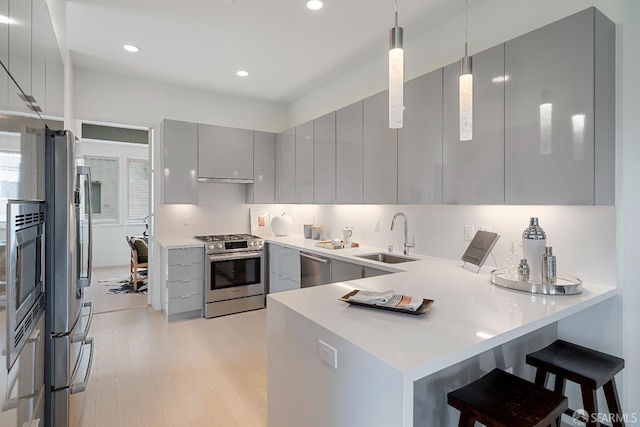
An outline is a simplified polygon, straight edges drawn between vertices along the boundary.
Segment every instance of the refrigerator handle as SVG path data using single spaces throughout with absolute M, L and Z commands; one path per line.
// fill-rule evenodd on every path
M 91 285 L 92 265 L 93 230 L 93 222 L 92 220 L 93 214 L 92 193 L 91 188 L 91 168 L 87 166 L 78 166 L 78 177 L 83 175 L 87 177 L 87 184 L 88 188 L 87 192 L 88 214 L 88 245 L 87 274 L 87 278 L 80 277 L 79 279 L 81 288 L 87 287 Z M 78 217 L 76 221 L 81 221 Z
M 69 386 L 70 394 L 74 394 L 86 391 L 87 384 L 89 379 L 92 366 L 93 359 L 94 353 L 94 337 L 88 337 L 83 343 L 90 345 L 90 354 L 86 373 L 84 378 L 82 382 L 73 384 Z
M 94 306 L 93 301 L 84 301 L 82 307 L 89 307 L 88 319 L 83 332 L 76 334 L 71 335 L 71 343 L 82 342 L 86 340 L 91 325 L 94 312 Z

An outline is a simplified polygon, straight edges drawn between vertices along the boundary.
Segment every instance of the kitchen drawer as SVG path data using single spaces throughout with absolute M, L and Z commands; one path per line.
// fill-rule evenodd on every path
M 202 279 L 204 275 L 204 265 L 201 263 L 197 264 L 183 265 L 169 265 L 168 270 L 167 281 L 170 282 L 180 281 L 192 279 Z
M 170 315 L 197 310 L 202 310 L 204 302 L 204 298 L 202 293 L 197 294 L 190 294 L 175 298 L 169 298 L 167 310 L 167 314 Z
M 168 294 L 169 298 L 175 298 L 198 293 L 203 293 L 203 282 L 201 278 L 194 279 L 187 279 L 180 281 L 171 281 L 167 282 Z
M 281 276 L 277 274 L 271 274 L 270 277 L 269 289 L 269 293 L 275 293 L 289 290 L 300 289 L 300 283 L 290 279 Z
M 191 248 L 173 248 L 168 251 L 168 263 L 170 266 L 177 265 L 184 265 L 204 262 L 204 247 L 193 247 Z

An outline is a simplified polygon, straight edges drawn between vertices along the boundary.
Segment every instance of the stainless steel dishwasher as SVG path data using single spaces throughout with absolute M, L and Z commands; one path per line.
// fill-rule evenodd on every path
M 301 251 L 300 254 L 301 278 L 300 284 L 302 288 L 326 284 L 331 283 L 331 260 L 314 254 L 305 253 Z

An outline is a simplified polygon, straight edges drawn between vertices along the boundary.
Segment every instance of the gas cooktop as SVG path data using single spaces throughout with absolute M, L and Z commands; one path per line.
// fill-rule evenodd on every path
M 206 253 L 209 254 L 251 251 L 261 251 L 264 244 L 263 237 L 247 234 L 228 234 L 226 235 L 212 235 L 194 236 L 194 238 L 205 242 Z

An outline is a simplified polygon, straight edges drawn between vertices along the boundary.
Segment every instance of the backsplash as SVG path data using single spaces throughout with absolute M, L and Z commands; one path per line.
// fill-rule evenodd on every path
M 541 225 L 547 234 L 547 245 L 553 246 L 557 260 L 559 273 L 575 275 L 584 280 L 616 286 L 616 228 L 615 206 L 512 206 L 368 205 L 246 205 L 244 185 L 226 184 L 200 184 L 199 189 L 199 205 L 160 205 L 156 213 L 157 238 L 178 238 L 204 234 L 250 232 L 249 208 L 254 207 L 269 209 L 272 217 L 285 212 L 293 218 L 292 234 L 303 234 L 303 224 L 312 223 L 329 228 L 332 236 L 338 239 L 344 226 L 354 227 L 353 241 L 385 250 L 391 244 L 396 252 L 402 252 L 404 224 L 398 224 L 394 231 L 390 230 L 391 219 L 396 212 L 405 212 L 409 223 L 409 240 L 415 238 L 416 247 L 411 249 L 412 253 L 456 260 L 460 259 L 469 242 L 464 240 L 464 225 L 473 225 L 475 230 L 488 226 L 501 236 L 494 249 L 494 254 L 499 267 L 503 264 L 511 242 L 515 243 L 520 253 L 521 234 L 532 216 L 538 217 Z M 379 232 L 374 231 L 375 222 L 379 220 Z M 486 265 L 494 265 L 490 257 Z

